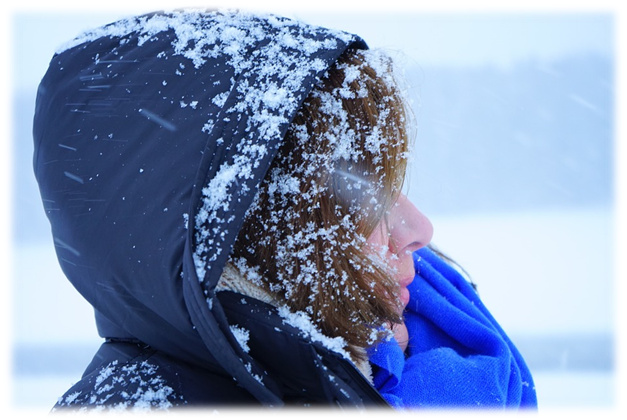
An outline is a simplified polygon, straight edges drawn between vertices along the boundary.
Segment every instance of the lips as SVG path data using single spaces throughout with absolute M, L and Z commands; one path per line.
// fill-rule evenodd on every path
M 400 286 L 399 294 L 399 298 L 402 304 L 402 308 L 404 309 L 407 305 L 409 303 L 410 297 L 410 293 L 407 287 L 410 285 L 414 278 L 413 276 L 404 279 L 399 282 L 399 288 Z
M 406 307 L 409 302 L 410 298 L 410 294 L 409 290 L 405 287 L 401 287 L 399 295 L 399 298 L 402 304 L 402 310 Z

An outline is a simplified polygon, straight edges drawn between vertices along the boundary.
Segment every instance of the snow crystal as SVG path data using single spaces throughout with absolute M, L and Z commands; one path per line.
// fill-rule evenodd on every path
M 274 86 L 270 86 L 263 94 L 262 102 L 270 109 L 277 109 L 288 100 L 290 95 L 285 89 Z
M 250 350 L 248 343 L 250 336 L 249 331 L 236 325 L 231 325 L 233 326 L 229 326 L 232 333 L 234 337 L 237 341 L 244 352 L 248 353 Z
M 114 361 L 100 371 L 95 381 L 94 388 L 98 388 L 100 384 L 110 376 L 111 376 L 115 368 L 115 366 L 119 363 L 116 361 Z
M 71 393 L 66 396 L 65 399 L 60 399 L 59 402 L 60 403 L 64 402 L 68 404 L 72 404 L 80 395 L 81 393 L 80 391 L 76 391 L 78 392 Z
M 262 286 L 263 282 L 262 276 L 260 275 L 258 267 L 249 267 L 247 262 L 243 257 L 238 259 L 231 259 L 230 261 L 244 277 L 247 281 L 254 285 Z
M 245 366 L 245 367 L 251 376 L 256 380 L 263 385 L 263 377 L 254 373 L 253 372 L 252 366 L 250 363 L 246 363 Z
M 215 96 L 212 100 L 213 103 L 219 107 L 223 107 L 229 95 L 229 94 L 228 90 L 227 92 L 223 92 Z
M 196 109 L 198 104 L 198 101 L 195 100 L 188 103 L 184 102 L 186 101 L 181 100 L 179 103 L 181 107 L 182 108 L 191 107 L 192 109 Z
M 344 338 L 340 337 L 329 337 L 323 334 L 316 326 L 311 319 L 306 313 L 301 311 L 293 312 L 285 305 L 278 307 L 278 313 L 283 318 L 285 323 L 294 327 L 300 330 L 304 338 L 308 338 L 312 341 L 320 343 L 327 348 L 341 355 L 350 361 L 351 359 L 348 353 L 345 349 L 347 344 Z

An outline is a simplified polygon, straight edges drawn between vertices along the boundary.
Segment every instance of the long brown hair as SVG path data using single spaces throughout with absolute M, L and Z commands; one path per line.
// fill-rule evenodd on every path
M 356 349 L 371 345 L 381 334 L 380 325 L 400 322 L 397 297 L 398 288 L 384 264 L 377 263 L 366 253 L 365 241 L 393 203 L 400 192 L 405 174 L 408 143 L 405 105 L 392 75 L 390 60 L 370 51 L 348 50 L 335 64 L 309 95 L 289 128 L 282 146 L 259 190 L 254 204 L 248 212 L 231 257 L 238 266 L 244 265 L 257 274 L 258 284 L 283 301 L 294 311 L 305 311 L 324 334 L 331 337 L 344 337 L 352 357 L 363 360 L 364 356 Z

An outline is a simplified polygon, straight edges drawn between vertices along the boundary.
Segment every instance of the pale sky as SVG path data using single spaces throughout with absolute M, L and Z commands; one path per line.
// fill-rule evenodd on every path
M 436 13 L 418 10 L 378 12 L 315 12 L 303 10 L 284 14 L 312 23 L 344 30 L 358 34 L 372 47 L 380 47 L 392 51 L 400 51 L 413 64 L 474 65 L 493 64 L 503 66 L 524 58 L 553 58 L 570 53 L 597 52 L 608 55 L 612 53 L 614 48 L 613 17 L 611 13 L 587 12 L 574 12 L 534 13 L 484 11 L 468 13 L 456 11 Z M 118 12 L 74 11 L 57 11 L 45 12 L 29 10 L 14 12 L 11 21 L 13 26 L 11 44 L 13 48 L 13 86 L 17 88 L 34 88 L 43 75 L 51 56 L 58 47 L 84 30 L 142 11 L 118 9 Z M 153 11 L 149 6 L 143 12 Z

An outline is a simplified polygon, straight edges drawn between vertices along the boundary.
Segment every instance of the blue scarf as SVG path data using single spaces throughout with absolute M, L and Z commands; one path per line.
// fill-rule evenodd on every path
M 394 339 L 380 343 L 368 351 L 373 368 L 374 385 L 391 405 L 400 408 L 537 408 L 535 388 L 531 374 L 519 352 L 483 304 L 474 289 L 464 277 L 427 247 L 414 253 L 415 277 L 409 288 L 411 297 L 405 313 L 405 320 L 409 335 L 409 343 L 405 355 Z

